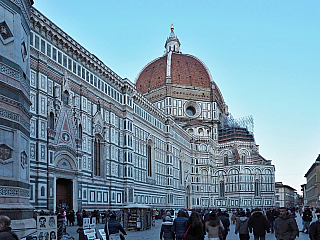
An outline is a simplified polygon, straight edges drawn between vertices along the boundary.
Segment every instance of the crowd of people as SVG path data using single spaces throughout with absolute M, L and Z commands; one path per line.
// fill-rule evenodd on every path
M 176 218 L 173 217 L 175 211 L 156 210 L 154 214 L 156 219 L 161 219 L 162 223 L 160 233 L 160 239 L 169 240 L 203 240 L 207 234 L 209 240 L 226 240 L 230 229 L 230 224 L 235 224 L 235 234 L 239 234 L 239 240 L 249 240 L 250 236 L 249 234 L 253 232 L 254 240 L 264 240 L 267 232 L 275 233 L 275 238 L 279 240 L 292 240 L 299 237 L 299 232 L 309 234 L 310 240 L 320 240 L 320 208 L 312 209 L 307 206 L 302 209 L 293 208 L 289 209 L 285 208 L 272 208 L 265 210 L 258 208 L 252 210 L 246 209 L 247 210 L 239 209 L 233 211 L 231 217 L 226 209 L 195 209 L 190 212 L 186 209 L 178 211 Z M 121 235 L 126 235 L 126 231 L 118 220 L 121 220 L 121 213 L 108 210 L 100 213 L 98 209 L 91 212 L 83 210 L 76 213 L 70 209 L 61 208 L 54 213 L 41 211 L 39 213 L 35 212 L 34 217 L 38 215 L 57 215 L 64 218 L 68 226 L 75 226 L 75 219 L 80 228 L 83 224 L 83 218 L 96 218 L 97 223 L 105 223 L 106 240 L 121 239 Z M 0 216 L 0 240 L 6 239 L 7 240 L 17 239 L 17 236 L 11 231 L 10 224 L 10 219 L 6 216 Z M 296 214 L 301 214 L 303 228 L 299 231 L 295 218 Z M 316 215 L 318 221 L 311 222 Z
M 252 232 L 254 236 L 254 240 L 264 240 L 268 232 L 274 233 L 277 240 L 292 240 L 299 236 L 299 232 L 295 217 L 295 209 L 289 209 L 284 208 L 276 209 L 271 208 L 264 212 L 261 208 L 256 208 L 250 211 L 249 209 L 244 210 L 240 209 L 234 211 L 231 217 L 225 209 L 217 209 L 197 211 L 193 211 L 190 215 L 187 210 L 179 210 L 177 218 L 171 218 L 172 214 L 169 210 L 162 218 L 162 224 L 160 232 L 160 239 L 169 240 L 203 240 L 207 234 L 209 240 L 226 240 L 228 234 L 230 230 L 230 218 L 231 220 L 231 224 L 235 224 L 235 234 L 239 234 L 239 240 L 248 240 Z M 318 228 L 320 229 L 320 220 Z M 318 234 L 320 237 L 320 230 Z M 314 238 L 318 240 L 320 238 Z

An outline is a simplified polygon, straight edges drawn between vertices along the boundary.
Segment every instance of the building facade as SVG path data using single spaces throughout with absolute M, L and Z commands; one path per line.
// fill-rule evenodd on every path
M 30 103 L 29 98 L 30 88 L 29 84 L 30 68 L 30 56 L 29 47 L 31 7 L 34 1 L 30 0 L 22 0 L 16 1 L 4 0 L 0 2 L 0 215 L 8 215 L 12 220 L 12 227 L 22 229 L 36 226 L 33 217 L 33 208 L 29 203 L 30 193 L 29 177 L 30 171 L 29 156 L 29 141 L 30 121 L 31 115 L 29 111 Z M 19 231 L 19 237 L 23 236 L 27 231 Z
M 281 182 L 276 182 L 275 185 L 275 206 L 278 207 L 285 207 L 289 208 L 294 207 L 298 204 L 297 193 L 296 189 L 295 189 L 288 185 L 285 185 Z
M 312 207 L 319 207 L 320 205 L 320 196 L 319 192 L 320 186 L 320 154 L 319 154 L 316 160 L 312 165 L 307 172 L 304 177 L 306 178 L 306 184 L 304 187 L 304 204 L 309 206 Z
M 240 207 L 269 207 L 274 205 L 274 166 L 260 155 L 251 130 L 252 118 L 236 121 L 230 115 L 221 93 L 204 63 L 194 56 L 181 53 L 179 40 L 175 35 L 172 27 L 170 35 L 166 42 L 165 55 L 146 65 L 139 74 L 134 84 L 127 79 L 123 79 L 40 12 L 33 7 L 31 21 L 30 54 L 30 111 L 32 116 L 30 122 L 30 164 L 31 202 L 36 209 L 47 209 L 54 210 L 59 206 L 68 206 L 74 209 L 118 209 L 133 203 L 149 205 L 155 208 Z

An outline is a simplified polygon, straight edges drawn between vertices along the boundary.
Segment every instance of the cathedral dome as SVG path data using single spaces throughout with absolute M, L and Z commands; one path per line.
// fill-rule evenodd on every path
M 185 54 L 172 52 L 172 53 L 166 55 L 156 59 L 145 66 L 138 76 L 136 80 L 136 88 L 140 93 L 144 93 L 162 86 L 168 83 L 168 79 L 172 84 L 176 84 L 190 86 L 207 88 L 211 88 L 211 77 L 209 72 L 205 65 L 199 59 L 194 56 Z
M 213 80 L 210 72 L 206 65 L 199 59 L 193 55 L 180 53 L 180 42 L 174 33 L 174 27 L 171 25 L 171 32 L 165 43 L 165 50 L 164 55 L 148 63 L 139 73 L 135 81 L 137 91 L 145 95 L 170 84 L 174 86 L 185 86 L 192 87 L 195 89 L 210 89 L 214 91 L 214 95 L 213 99 L 219 99 L 220 103 L 224 104 L 223 98 L 219 89 Z

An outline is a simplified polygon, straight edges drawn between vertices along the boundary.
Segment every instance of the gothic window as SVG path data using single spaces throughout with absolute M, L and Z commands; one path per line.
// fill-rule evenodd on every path
M 94 175 L 97 176 L 101 176 L 101 143 L 100 139 L 96 137 L 94 141 Z
M 67 105 L 69 102 L 69 95 L 68 91 L 64 91 L 63 94 L 62 98 L 63 102 L 63 103 Z
M 41 196 L 45 196 L 45 187 L 43 185 L 41 188 Z
M 224 161 L 224 165 L 228 165 L 228 160 L 229 162 L 228 157 L 228 155 L 224 155 L 223 160 Z
M 54 128 L 54 115 L 51 111 L 50 113 L 49 120 L 49 128 L 53 130 Z
M 152 149 L 150 144 L 148 144 L 147 147 L 147 173 L 148 175 L 146 176 L 151 177 L 152 175 L 152 160 L 151 156 L 152 152 Z
M 219 197 L 221 198 L 225 197 L 225 186 L 223 181 L 220 181 L 219 186 Z
M 254 184 L 255 188 L 254 186 L 255 195 L 256 197 L 260 196 L 260 183 L 257 179 L 255 182 L 255 186 Z
M 246 164 L 246 155 L 242 154 L 244 155 L 241 156 L 242 164 Z

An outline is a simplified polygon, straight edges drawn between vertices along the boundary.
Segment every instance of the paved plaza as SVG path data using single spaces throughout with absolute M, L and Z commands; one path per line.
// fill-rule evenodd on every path
M 153 240 L 160 239 L 160 236 L 161 220 L 157 220 L 156 222 L 156 226 L 151 228 L 151 229 L 144 231 L 127 231 L 127 233 L 126 240 Z M 227 240 L 238 240 L 239 236 L 234 233 L 235 227 L 236 226 L 232 224 L 230 227 L 230 231 L 227 237 Z M 73 236 L 78 240 L 78 235 L 76 232 L 77 228 L 76 226 L 74 227 L 68 227 L 66 232 Z M 300 231 L 302 228 L 302 220 L 300 216 L 298 215 L 296 219 Z M 305 239 L 305 240 L 309 239 L 309 235 L 304 233 L 300 233 L 299 239 Z M 274 234 L 268 233 L 267 232 L 266 239 L 268 240 L 275 239 Z M 104 228 L 104 224 L 97 224 L 96 230 L 97 229 L 99 229 Z M 253 235 L 251 234 L 250 238 L 253 239 Z M 317 220 L 314 217 L 313 221 Z M 206 240 L 207 240 L 207 235 L 205 239 Z

